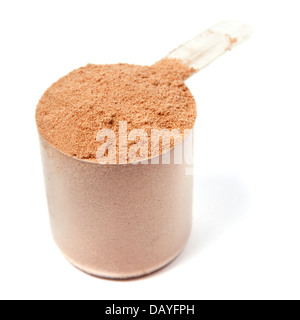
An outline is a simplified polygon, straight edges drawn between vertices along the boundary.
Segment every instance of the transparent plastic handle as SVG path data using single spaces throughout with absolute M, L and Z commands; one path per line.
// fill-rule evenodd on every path
M 220 23 L 200 34 L 171 52 L 166 58 L 173 59 L 179 59 L 185 64 L 197 70 L 199 70 L 205 67 L 228 50 L 250 38 L 252 34 L 252 29 L 248 26 L 239 22 L 228 21 Z

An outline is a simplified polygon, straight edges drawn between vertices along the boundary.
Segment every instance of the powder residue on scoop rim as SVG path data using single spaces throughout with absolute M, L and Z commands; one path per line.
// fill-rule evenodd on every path
M 151 66 L 144 66 L 124 64 L 106 65 L 88 65 L 73 71 L 53 84 L 42 96 L 36 110 L 36 121 L 40 135 L 57 149 L 65 154 L 78 159 L 84 159 L 93 162 L 97 162 L 97 151 L 101 144 L 96 138 L 99 131 L 103 129 L 111 129 L 116 133 L 117 154 L 119 160 L 119 121 L 126 121 L 128 133 L 134 129 L 144 129 L 150 138 L 152 129 L 179 129 L 182 133 L 186 130 L 193 128 L 196 117 L 196 106 L 194 98 L 184 82 L 195 70 L 188 67 L 177 60 L 165 59 Z M 154 156 L 151 152 L 151 138 L 149 141 L 148 157 Z M 132 145 L 136 141 L 128 141 L 128 146 Z M 171 141 L 171 149 L 174 145 L 174 141 Z

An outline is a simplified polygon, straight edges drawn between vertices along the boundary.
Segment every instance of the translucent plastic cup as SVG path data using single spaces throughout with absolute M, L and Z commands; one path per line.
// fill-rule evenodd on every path
M 174 148 L 170 152 L 171 164 L 132 164 L 120 164 L 104 165 L 76 159 L 62 153 L 56 149 L 41 137 L 41 148 L 52 232 L 56 243 L 69 262 L 81 270 L 89 274 L 105 278 L 122 279 L 132 278 L 146 275 L 155 271 L 166 265 L 176 258 L 183 249 L 190 235 L 192 219 L 192 209 L 193 177 L 190 171 L 192 166 L 185 164 L 173 164 Z

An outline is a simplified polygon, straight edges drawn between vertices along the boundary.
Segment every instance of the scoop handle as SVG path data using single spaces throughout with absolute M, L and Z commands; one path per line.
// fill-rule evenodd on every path
M 252 29 L 248 26 L 239 22 L 230 21 L 226 22 L 222 22 L 205 31 L 171 52 L 169 54 L 166 58 L 173 59 L 178 59 L 182 62 L 198 71 L 205 67 L 217 58 L 232 48 L 250 38 L 252 34 Z

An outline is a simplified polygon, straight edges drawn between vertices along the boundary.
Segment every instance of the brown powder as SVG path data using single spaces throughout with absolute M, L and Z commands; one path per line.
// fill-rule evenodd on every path
M 123 64 L 109 65 L 91 65 L 75 70 L 52 85 L 45 93 L 38 104 L 36 112 L 36 119 L 39 132 L 46 141 L 65 154 L 78 159 L 86 159 L 95 163 L 97 150 L 102 143 L 96 140 L 97 134 L 101 129 L 112 129 L 117 135 L 117 153 L 119 149 L 119 121 L 127 121 L 128 132 L 134 129 L 144 129 L 151 136 L 151 129 L 178 129 L 182 131 L 193 128 L 196 117 L 196 107 L 194 99 L 184 82 L 195 70 L 190 68 L 176 60 L 165 59 L 152 66 L 143 66 Z M 148 156 L 151 157 L 151 145 L 149 144 Z M 171 141 L 172 148 L 175 141 Z M 129 145 L 136 142 L 132 141 Z

